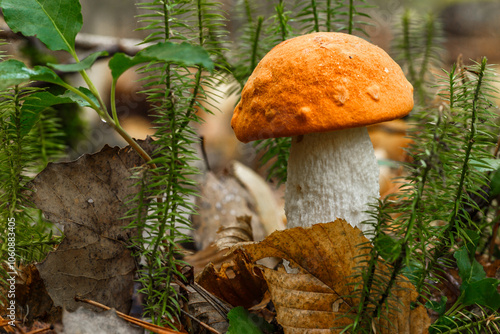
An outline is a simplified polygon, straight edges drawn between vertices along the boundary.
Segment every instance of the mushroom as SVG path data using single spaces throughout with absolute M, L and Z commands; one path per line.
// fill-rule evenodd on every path
M 369 226 L 359 226 L 368 216 L 369 205 L 379 197 L 379 169 L 366 126 L 403 117 L 413 109 L 413 87 L 406 79 L 400 67 L 380 48 L 356 36 L 340 33 L 322 32 L 304 35 L 287 40 L 274 47 L 260 62 L 248 80 L 242 91 L 241 99 L 234 111 L 231 124 L 237 138 L 243 142 L 276 137 L 293 137 L 289 156 L 285 198 L 285 210 L 288 228 L 299 226 L 306 227 L 318 223 L 333 221 L 339 217 L 365 231 Z

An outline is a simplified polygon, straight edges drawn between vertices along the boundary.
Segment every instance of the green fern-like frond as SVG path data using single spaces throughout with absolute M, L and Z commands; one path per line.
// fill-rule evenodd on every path
M 343 15 L 342 7 L 343 7 L 342 1 L 336 0 L 300 0 L 295 2 L 293 12 L 297 14 L 294 17 L 294 21 L 296 21 L 298 25 L 298 29 L 301 34 L 324 31 L 322 32 L 338 31 L 342 30 L 343 24 L 343 19 L 339 17 Z
M 238 43 L 236 50 L 239 50 L 234 56 L 235 60 L 232 64 L 232 74 L 238 85 L 231 88 L 231 93 L 237 92 L 240 93 L 247 80 L 262 57 L 269 51 L 265 45 L 265 36 L 264 17 L 260 15 L 257 16 L 257 9 L 255 4 L 247 0 L 240 0 L 236 8 L 246 9 L 237 13 L 244 22 L 241 30 L 241 35 L 237 37 Z
M 137 255 L 144 259 L 145 265 L 139 271 L 140 292 L 146 296 L 145 315 L 151 318 L 154 323 L 176 326 L 180 312 L 180 296 L 172 283 L 177 279 L 184 280 L 180 270 L 185 265 L 178 245 L 190 240 L 188 233 L 191 225 L 190 216 L 196 212 L 193 199 L 196 194 L 196 183 L 192 177 L 199 173 L 195 165 L 197 158 L 195 148 L 199 140 L 192 124 L 201 122 L 201 118 L 196 114 L 199 109 L 204 110 L 202 102 L 210 103 L 210 98 L 204 89 L 217 84 L 219 75 L 207 73 L 200 67 L 187 68 L 174 63 L 153 62 L 142 68 L 144 92 L 152 106 L 150 113 L 154 118 L 155 138 L 151 164 L 152 169 L 141 169 L 137 177 L 141 190 L 133 201 L 137 206 L 127 214 L 134 219 L 129 227 L 136 228 L 141 232 L 132 245 Z M 150 31 L 145 43 L 183 41 L 204 47 L 216 62 L 216 68 L 224 74 L 228 69 L 223 46 L 226 33 L 222 24 L 224 19 L 219 4 L 205 0 L 181 1 L 159 1 L 139 4 L 144 13 L 139 17 L 146 25 L 143 29 Z
M 183 18 L 189 15 L 189 6 L 191 1 L 187 0 L 155 0 L 157 1 L 137 3 L 137 6 L 141 14 L 137 16 L 143 26 L 137 30 L 142 31 L 146 31 L 150 33 L 143 41 L 143 43 L 152 43 L 166 41 L 184 41 L 188 38 L 184 32 L 192 30 L 192 26 L 190 26 L 184 22 Z
M 0 252 L 3 260 L 7 259 L 7 229 L 9 219 L 15 221 L 16 263 L 27 262 L 43 259 L 54 243 L 54 239 L 50 231 L 51 226 L 43 223 L 43 219 L 37 210 L 32 209 L 29 199 L 29 189 L 25 186 L 30 180 L 30 175 L 37 171 L 44 162 L 39 151 L 42 144 L 45 148 L 45 157 L 47 162 L 53 153 L 63 148 L 58 141 L 50 136 L 58 133 L 56 122 L 45 128 L 47 135 L 43 144 L 33 140 L 33 135 L 43 122 L 39 120 L 34 122 L 32 132 L 27 131 L 27 123 L 31 123 L 32 117 L 22 108 L 23 102 L 40 89 L 34 88 L 17 86 L 13 88 L 0 93 L 0 220 Z M 4 275 L 4 269 L 0 269 Z
M 436 79 L 434 75 L 442 65 L 442 56 L 443 52 L 442 45 L 443 41 L 441 24 L 434 14 L 430 13 L 423 15 L 417 13 L 411 10 L 405 10 L 399 18 L 395 28 L 397 32 L 394 45 L 395 57 L 404 70 L 407 77 L 414 87 L 416 101 L 418 105 L 425 105 L 433 96 L 435 92 L 431 89 L 436 83 Z
M 495 116 L 491 109 L 493 104 L 489 98 L 494 89 L 488 82 L 494 76 L 488 67 L 485 59 L 480 63 L 476 63 L 468 68 L 460 68 L 458 72 L 452 71 L 448 76 L 453 83 L 445 93 L 445 98 L 449 99 L 450 111 L 454 122 L 449 126 L 460 128 L 456 132 L 461 134 L 449 139 L 450 150 L 444 152 L 443 157 L 449 166 L 460 166 L 450 170 L 448 177 L 453 181 L 448 184 L 448 200 L 442 208 L 447 210 L 443 212 L 445 225 L 435 234 L 438 240 L 432 250 L 432 254 L 417 285 L 417 292 L 425 279 L 437 264 L 459 240 L 467 240 L 466 229 L 477 230 L 476 216 L 482 213 L 484 208 L 478 204 L 481 200 L 487 200 L 488 178 L 486 174 L 475 166 L 492 157 L 492 148 L 496 143 L 495 135 L 488 130 L 494 125 L 492 120 Z M 453 172 L 456 178 L 451 179 Z
M 370 6 L 366 0 L 361 0 L 357 1 L 353 0 L 344 0 L 340 1 L 340 5 L 337 15 L 344 18 L 338 21 L 342 24 L 339 28 L 338 31 L 344 32 L 350 34 L 356 34 L 358 33 L 364 36 L 368 36 L 365 30 L 365 27 L 372 24 L 367 20 L 371 18 L 369 14 L 366 13 L 366 9 L 373 8 L 376 6 L 371 5 Z
M 500 315 L 498 312 L 494 312 L 478 306 L 475 310 L 471 311 L 463 310 L 465 311 L 458 312 L 453 316 L 442 316 L 433 324 L 429 327 L 429 333 L 434 334 L 468 333 L 500 333 Z
M 39 120 L 32 130 L 28 135 L 31 136 L 30 140 L 33 144 L 34 152 L 39 156 L 37 160 L 41 162 L 36 167 L 37 171 L 40 171 L 44 169 L 50 161 L 54 161 L 64 156 L 66 147 L 64 143 L 64 139 L 65 135 L 62 131 L 61 126 L 61 121 L 57 116 L 55 109 L 48 108 L 39 115 Z

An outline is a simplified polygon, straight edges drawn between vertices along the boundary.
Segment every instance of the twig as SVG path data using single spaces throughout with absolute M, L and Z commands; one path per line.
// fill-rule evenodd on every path
M 141 320 L 125 314 L 116 310 L 116 314 L 123 319 L 129 322 L 139 326 L 145 329 L 158 334 L 171 334 L 182 333 L 180 332 L 169 329 L 149 323 L 145 321 Z M 79 296 L 75 296 L 75 300 L 78 301 L 84 302 L 89 304 L 106 310 L 112 309 L 109 307 L 94 301 L 80 298 Z
M 44 328 L 39 329 L 32 331 L 31 331 L 25 334 L 36 334 L 44 332 L 48 330 L 52 330 L 54 329 L 53 325 L 50 325 Z
M 15 331 L 13 329 L 9 324 L 10 321 L 1 317 L 0 318 L 0 328 L 4 328 L 7 333 L 11 333 Z
M 203 322 L 198 319 L 192 315 L 185 311 L 181 309 L 180 310 L 180 311 L 191 319 L 195 321 L 201 325 L 203 327 L 213 333 L 217 334 L 221 334 L 220 332 Z

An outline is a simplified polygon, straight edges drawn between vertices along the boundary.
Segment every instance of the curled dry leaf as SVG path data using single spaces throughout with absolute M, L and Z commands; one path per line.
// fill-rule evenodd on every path
M 253 241 L 251 221 L 252 217 L 247 215 L 237 217 L 233 222 L 229 222 L 225 225 L 220 228 L 218 232 L 218 239 L 216 242 L 217 247 L 222 250 L 229 248 L 240 242 L 244 242 Z
M 129 147 L 123 148 L 105 146 L 99 153 L 84 155 L 75 161 L 67 163 L 50 163 L 30 184 L 33 203 L 42 210 L 46 218 L 64 227 L 65 238 L 56 251 L 49 254 L 37 267 L 48 291 L 56 306 L 63 306 L 70 310 L 74 310 L 79 306 L 73 299 L 77 293 L 84 298 L 92 299 L 124 312 L 128 312 L 131 301 L 135 263 L 130 251 L 124 244 L 136 231 L 122 228 L 131 222 L 127 219 L 122 219 L 130 208 L 127 203 L 138 190 L 134 185 L 135 180 L 131 179 L 131 168 L 144 164 L 138 154 Z M 151 151 L 150 139 L 141 143 L 147 150 Z
M 235 246 L 234 251 L 244 251 L 252 262 L 268 257 L 281 257 L 299 268 L 299 274 L 292 274 L 261 267 L 271 292 L 272 298 L 277 310 L 277 316 L 286 333 L 332 333 L 332 327 L 348 325 L 349 318 L 336 318 L 357 304 L 358 300 L 347 296 L 352 296 L 354 291 L 355 258 L 359 261 L 366 253 L 358 248 L 358 244 L 366 244 L 368 240 L 362 235 L 359 229 L 351 227 L 347 222 L 339 219 L 334 222 L 325 224 L 317 224 L 305 229 L 301 227 L 275 232 L 261 242 Z M 390 316 L 391 322 L 401 330 L 396 333 L 423 334 L 431 322 L 423 305 L 411 311 L 410 304 L 415 297 L 413 288 L 410 283 L 403 282 L 399 284 L 395 297 L 398 299 L 398 308 L 402 311 Z M 382 330 L 381 333 L 395 333 L 389 325 L 387 330 Z
M 194 233 L 193 237 L 198 249 L 204 249 L 214 242 L 218 239 L 217 231 L 222 227 L 234 224 L 236 217 L 243 216 L 251 216 L 253 236 L 253 240 L 262 240 L 266 234 L 257 214 L 252 209 L 255 205 L 252 197 L 238 181 L 234 177 L 228 176 L 218 178 L 211 172 L 206 173 L 205 180 L 201 183 L 200 196 L 196 202 L 198 208 L 198 214 L 193 216 L 193 223 Z
M 185 256 L 184 259 L 189 265 L 193 267 L 195 275 L 199 273 L 204 269 L 207 264 L 211 263 L 216 268 L 220 268 L 223 262 L 228 262 L 234 257 L 226 250 L 221 250 L 214 244 L 210 244 L 208 247 L 193 254 Z
M 253 270 L 254 267 L 244 253 L 240 251 L 236 251 L 235 256 L 231 261 L 223 264 L 218 271 L 213 264 L 209 263 L 196 279 L 198 284 L 211 293 L 235 307 L 238 306 L 249 308 L 259 303 L 262 299 L 267 289 L 267 285 L 261 274 L 256 274 Z
M 251 216 L 243 216 L 241 217 L 237 217 L 232 224 L 229 222 L 218 231 L 219 239 L 214 243 L 209 245 L 202 250 L 195 253 L 195 254 L 186 256 L 184 260 L 192 266 L 195 274 L 196 274 L 202 271 L 208 263 L 212 263 L 215 268 L 220 268 L 220 265 L 225 262 L 228 262 L 234 257 L 226 250 L 239 242 L 244 242 L 253 241 L 251 223 Z

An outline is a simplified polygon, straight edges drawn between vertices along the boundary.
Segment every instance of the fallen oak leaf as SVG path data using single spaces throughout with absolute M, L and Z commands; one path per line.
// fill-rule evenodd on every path
M 211 262 L 217 269 L 225 262 L 229 262 L 233 257 L 232 255 L 228 253 L 228 250 L 220 250 L 215 243 L 209 245 L 204 249 L 197 252 L 191 255 L 184 256 L 184 261 L 193 267 L 195 275 L 199 273 Z
M 198 325 L 212 332 L 222 333 L 226 332 L 228 327 L 227 314 L 230 310 L 230 306 L 224 302 L 211 295 L 201 287 L 199 285 L 193 284 L 186 286 L 181 283 L 180 286 L 186 291 L 187 303 L 187 313 L 182 309 L 182 313 L 186 315 L 191 322 L 190 327 L 194 332 L 198 332 L 202 328 L 197 328 Z
M 246 216 L 239 216 L 232 222 L 228 222 L 219 228 L 218 232 L 219 238 L 215 243 L 212 243 L 203 249 L 191 255 L 185 256 L 184 260 L 192 266 L 195 274 L 200 272 L 211 262 L 216 268 L 220 268 L 220 265 L 225 262 L 228 262 L 234 257 L 226 250 L 239 242 L 253 241 L 251 222 L 251 216 L 244 215 Z
M 34 323 L 35 320 L 44 322 L 45 323 L 56 323 L 61 321 L 61 309 L 54 306 L 51 298 L 49 295 L 37 268 L 35 264 L 24 265 L 20 264 L 17 268 L 16 287 L 16 303 L 23 306 L 17 309 L 18 315 L 17 314 L 18 319 L 23 319 L 23 324 L 30 326 Z

